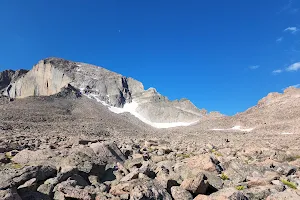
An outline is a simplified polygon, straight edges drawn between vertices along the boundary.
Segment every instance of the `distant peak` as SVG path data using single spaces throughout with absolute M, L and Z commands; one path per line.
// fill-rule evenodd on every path
M 14 73 L 15 71 L 10 69 L 6 69 L 8 70 L 5 70 L 1 72 L 0 73 Z
M 291 86 L 289 87 L 284 90 L 284 94 L 286 94 L 298 92 L 300 91 L 300 88 L 297 88 L 293 86 Z
M 151 87 L 146 91 L 153 93 L 157 93 L 157 90 L 155 88 Z
M 186 101 L 190 102 L 190 100 L 186 98 L 182 98 L 178 101 L 181 102 L 185 102 Z

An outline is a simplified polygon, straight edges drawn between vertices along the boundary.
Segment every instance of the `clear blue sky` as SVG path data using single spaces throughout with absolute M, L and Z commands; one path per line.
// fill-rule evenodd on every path
M 210 111 L 217 110 L 229 115 L 243 111 L 256 104 L 259 99 L 273 91 L 280 91 L 287 86 L 299 84 L 300 64 L 300 7 L 300 1 L 278 0 L 217 0 L 213 1 L 203 0 L 50 0 L 1 0 L 0 5 L 0 70 L 25 68 L 29 69 L 41 59 L 52 56 L 99 65 L 111 70 L 136 79 L 144 83 L 145 88 L 154 87 L 161 93 L 172 99 L 187 97 L 199 108 L 205 108 Z M 275 70 L 283 70 L 276 73 L 271 73 Z

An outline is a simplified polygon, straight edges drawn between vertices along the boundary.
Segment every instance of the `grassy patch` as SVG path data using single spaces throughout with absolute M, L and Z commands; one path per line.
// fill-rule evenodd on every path
M 289 162 L 296 161 L 294 160 L 300 159 L 300 155 L 295 155 L 297 156 L 291 156 L 286 158 L 286 161 Z
M 285 185 L 293 189 L 297 189 L 297 188 L 296 184 L 287 180 L 282 179 L 281 182 Z
M 215 149 L 211 149 L 210 152 L 217 156 L 222 156 L 222 154 Z
M 148 150 L 149 153 L 153 152 L 155 150 L 153 148 L 149 147 Z
M 229 178 L 226 174 L 222 173 L 220 177 L 222 180 L 229 180 Z
M 216 151 L 216 152 L 213 153 L 217 156 L 222 156 L 222 154 L 221 153 Z
M 17 163 L 14 163 L 10 166 L 12 166 L 12 168 L 16 169 L 20 169 L 24 167 L 22 165 Z
M 6 152 L 5 155 L 5 157 L 11 160 L 13 157 L 14 156 L 10 156 L 12 155 L 8 152 Z
M 192 156 L 189 154 L 177 154 L 176 157 L 189 158 Z
M 217 151 L 215 149 L 211 149 L 210 151 L 211 153 L 215 153 Z
M 238 190 L 244 190 L 246 188 L 243 186 L 236 186 L 235 188 Z

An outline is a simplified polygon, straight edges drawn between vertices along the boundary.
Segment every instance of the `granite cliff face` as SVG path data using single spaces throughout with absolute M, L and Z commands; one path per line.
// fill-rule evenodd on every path
M 47 58 L 49 59 L 42 60 L 36 65 L 23 77 L 11 83 L 11 87 L 6 90 L 5 94 L 12 98 L 22 98 L 32 96 L 46 96 L 55 94 L 61 91 L 61 89 L 69 84 L 81 90 L 87 94 L 97 95 L 101 100 L 112 106 L 121 107 L 127 102 L 131 102 L 131 95 L 143 90 L 142 84 L 130 78 L 124 77 L 118 74 L 99 67 L 83 63 L 78 63 L 56 58 Z
M 83 95 L 96 100 L 109 107 L 118 113 L 125 112 L 131 112 L 137 117 L 141 118 L 150 123 L 181 123 L 181 125 L 186 125 L 198 121 L 200 117 L 206 114 L 206 111 L 200 110 L 196 107 L 187 99 L 171 101 L 166 97 L 160 94 L 153 88 L 145 90 L 143 84 L 136 80 L 116 73 L 100 67 L 84 63 L 68 61 L 63 59 L 55 58 L 48 58 L 38 62 L 27 74 L 17 79 L 13 79 L 9 81 L 3 94 L 12 98 L 23 98 L 31 96 L 47 96 L 57 94 L 63 88 L 69 85 L 81 91 Z M 117 112 L 115 108 L 119 109 Z
M 4 94 L 5 94 L 11 98 L 22 98 L 32 96 L 46 96 L 55 94 L 59 92 L 61 88 L 67 85 L 71 81 L 70 77 L 66 76 L 63 71 L 55 67 L 50 63 L 46 61 L 41 61 L 36 65 L 24 76 L 18 79 L 11 84 L 11 87 L 8 87 Z

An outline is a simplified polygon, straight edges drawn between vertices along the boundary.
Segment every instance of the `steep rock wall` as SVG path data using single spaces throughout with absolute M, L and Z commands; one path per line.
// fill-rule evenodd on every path
M 62 71 L 58 69 L 50 63 L 46 63 L 46 62 L 42 60 L 36 65 L 24 76 L 18 79 L 9 86 L 4 94 L 8 95 L 11 98 L 22 98 L 32 96 L 46 96 L 55 94 L 59 92 L 64 87 L 68 85 L 72 81 L 71 78 L 66 75 Z

